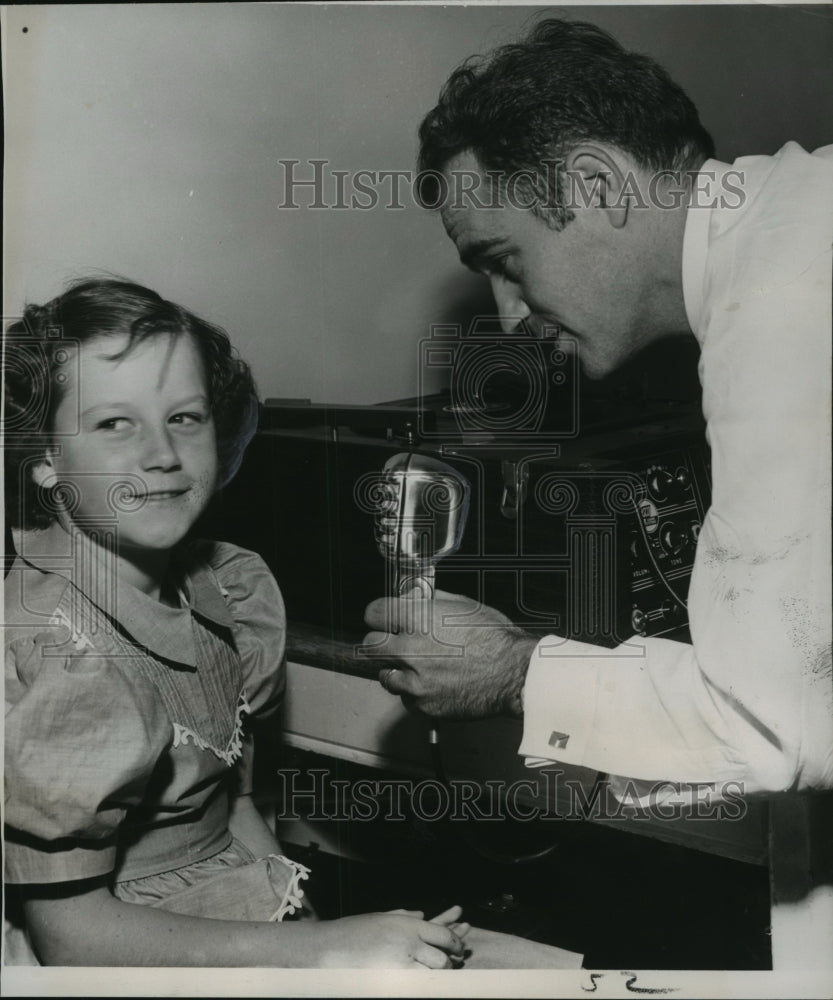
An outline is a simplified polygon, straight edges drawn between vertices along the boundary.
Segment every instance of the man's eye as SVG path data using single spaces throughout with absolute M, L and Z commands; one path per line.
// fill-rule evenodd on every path
M 511 266 L 511 255 L 508 254 L 488 259 L 485 263 L 483 270 L 489 276 L 503 277 L 509 280 L 515 280 L 515 273 Z

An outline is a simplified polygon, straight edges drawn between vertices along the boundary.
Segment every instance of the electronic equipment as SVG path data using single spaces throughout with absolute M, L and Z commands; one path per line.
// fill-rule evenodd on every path
M 239 476 L 218 496 L 207 531 L 262 553 L 281 585 L 291 626 L 307 627 L 324 636 L 353 642 L 361 640 L 365 604 L 389 591 L 390 565 L 373 544 L 380 471 L 395 455 L 407 454 L 412 462 L 441 462 L 470 485 L 467 523 L 457 550 L 447 555 L 437 569 L 437 586 L 498 608 L 519 626 L 539 635 L 553 633 L 612 647 L 638 633 L 687 640 L 686 598 L 700 525 L 710 502 L 709 459 L 699 401 L 588 391 L 567 352 L 544 340 L 528 350 L 545 350 L 553 377 L 546 383 L 534 365 L 535 380 L 501 387 L 483 359 L 499 349 L 482 335 L 466 354 L 471 391 L 451 390 L 375 406 L 315 406 L 302 402 L 267 401 L 261 412 L 261 428 L 250 446 Z M 454 346 L 433 338 L 425 351 L 442 349 L 439 360 L 450 365 Z M 435 353 L 425 359 L 439 365 Z
M 654 383 L 586 384 L 567 362 L 553 366 L 564 378 L 536 419 L 534 432 L 511 436 L 511 420 L 496 428 L 497 416 L 527 412 L 523 382 L 505 386 L 495 377 L 471 379 L 478 393 L 445 390 L 371 406 L 312 405 L 302 401 L 266 401 L 259 428 L 237 477 L 216 496 L 208 519 L 196 530 L 260 552 L 276 576 L 287 606 L 290 691 L 282 733 L 294 746 L 405 774 L 435 774 L 440 745 L 444 775 L 488 787 L 493 780 L 529 782 L 531 773 L 517 756 L 521 721 L 505 718 L 439 723 L 441 745 L 424 739 L 424 721 L 377 684 L 385 660 L 359 652 L 365 640 L 365 605 L 396 588 L 396 565 L 374 543 L 385 474 L 419 466 L 439 462 L 469 483 L 468 514 L 458 547 L 435 564 L 436 587 L 483 601 L 532 633 L 561 635 L 606 646 L 632 640 L 635 633 L 688 641 L 686 602 L 699 528 L 711 501 L 709 455 L 696 386 L 696 356 L 693 350 L 681 357 L 663 353 Z M 758 862 L 766 849 L 761 814 L 752 809 L 744 823 L 635 823 L 628 829 Z M 500 854 L 517 859 L 551 849 L 552 830 L 517 822 L 500 837 Z M 536 803 L 553 806 L 545 769 L 534 769 Z M 591 801 L 596 772 L 564 766 Z M 437 553 L 446 528 L 435 526 Z M 677 393 L 673 381 L 688 383 Z M 489 350 L 483 337 L 477 352 Z

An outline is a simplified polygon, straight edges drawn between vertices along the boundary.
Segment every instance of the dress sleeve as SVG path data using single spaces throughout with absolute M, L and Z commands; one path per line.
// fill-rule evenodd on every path
M 172 740 L 172 726 L 150 683 L 139 679 L 128 681 L 110 658 L 63 640 L 64 629 L 32 631 L 6 645 L 5 785 L 6 877 L 11 883 L 48 883 L 91 878 L 112 872 L 116 859 L 116 835 L 128 809 L 140 801 L 150 775 Z
M 286 614 L 282 596 L 274 577 L 264 561 L 258 554 L 226 543 L 217 543 L 212 547 L 209 562 L 228 603 L 234 623 L 235 640 L 241 659 L 246 697 L 253 715 L 263 719 L 274 713 L 281 703 L 286 683 Z

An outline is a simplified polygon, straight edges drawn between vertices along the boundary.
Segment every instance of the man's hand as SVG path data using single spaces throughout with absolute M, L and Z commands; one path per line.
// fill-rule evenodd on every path
M 381 684 L 391 693 L 401 696 L 405 705 L 433 717 L 453 719 L 476 718 L 499 714 L 522 715 L 521 696 L 529 660 L 538 640 L 514 626 L 501 612 L 464 597 L 438 591 L 432 601 L 414 597 L 378 599 L 367 606 L 365 621 L 373 630 L 364 638 L 365 654 L 386 661 L 378 676 Z

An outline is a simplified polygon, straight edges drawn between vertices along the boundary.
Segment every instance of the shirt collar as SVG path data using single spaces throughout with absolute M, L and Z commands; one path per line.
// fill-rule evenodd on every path
M 115 621 L 140 645 L 162 658 L 197 667 L 197 653 L 191 618 L 193 613 L 227 629 L 232 629 L 233 621 L 209 566 L 194 560 L 188 546 L 176 551 L 172 564 L 179 572 L 188 607 L 173 608 L 158 602 L 117 577 L 115 556 L 105 536 L 98 545 L 74 523 L 67 531 L 57 520 L 44 531 L 14 531 L 15 548 L 21 559 L 40 570 L 61 576 Z
M 722 175 L 729 169 L 729 165 L 710 158 L 704 162 L 696 178 L 692 201 L 687 210 L 683 241 L 682 276 L 684 302 L 689 325 L 702 346 L 703 335 L 706 269 L 709 238 L 709 228 L 712 217 L 712 208 L 722 193 Z

